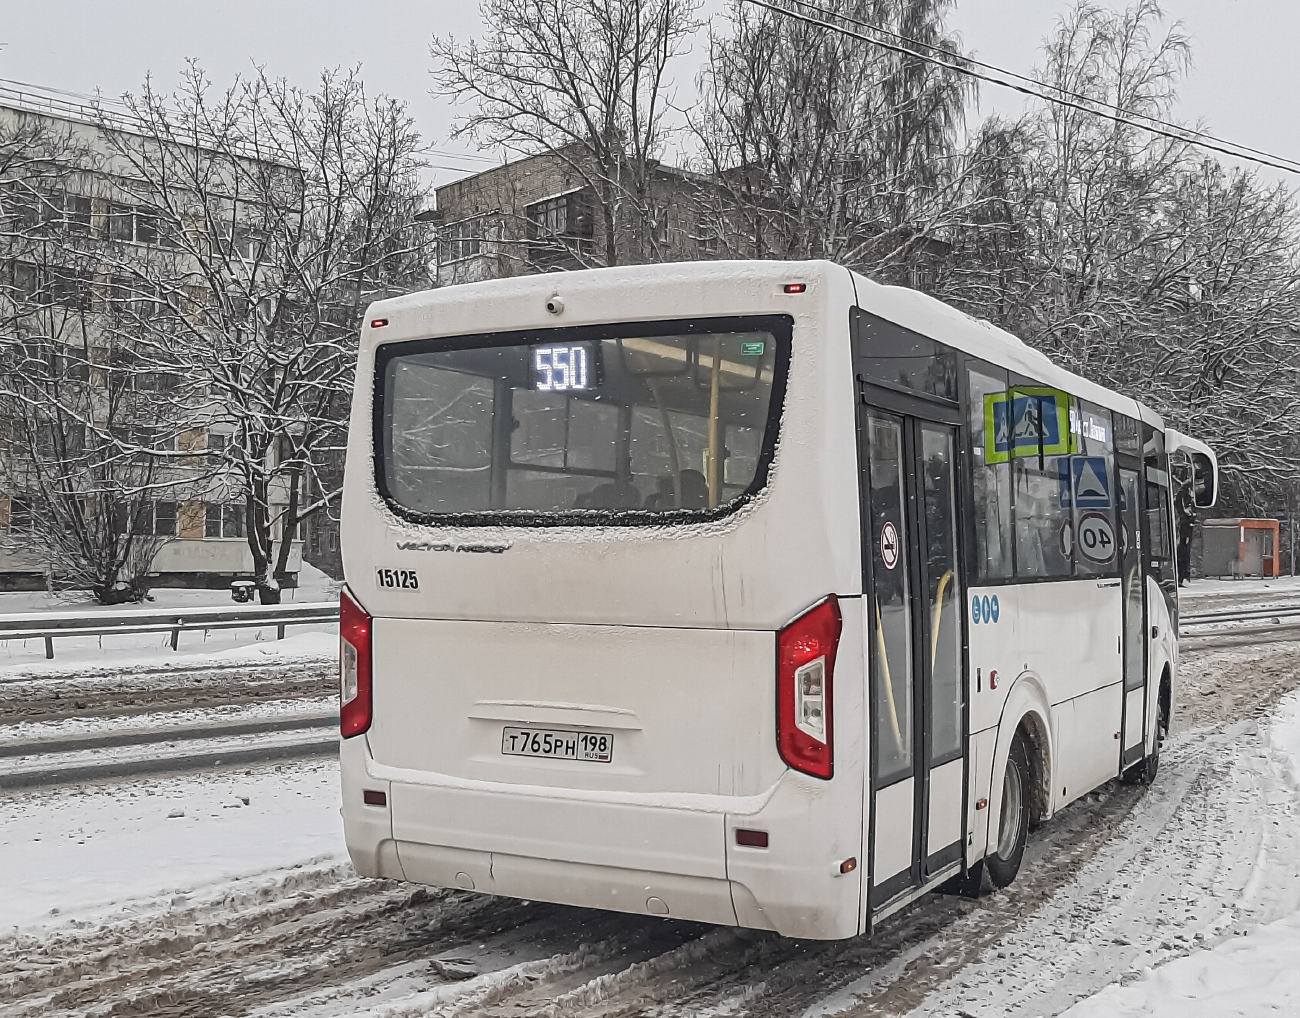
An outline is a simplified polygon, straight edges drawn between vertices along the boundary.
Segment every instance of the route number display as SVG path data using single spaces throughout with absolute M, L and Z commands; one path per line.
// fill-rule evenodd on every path
M 563 392 L 588 390 L 594 382 L 594 376 L 591 352 L 587 345 L 578 344 L 566 346 L 539 346 L 532 349 L 533 388 L 539 392 Z

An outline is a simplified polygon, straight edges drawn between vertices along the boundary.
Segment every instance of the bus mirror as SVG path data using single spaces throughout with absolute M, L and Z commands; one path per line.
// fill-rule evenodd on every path
M 1189 456 L 1192 469 L 1192 491 L 1194 505 L 1198 508 L 1212 508 L 1217 500 L 1217 480 L 1215 467 L 1210 457 L 1203 453 L 1193 452 Z

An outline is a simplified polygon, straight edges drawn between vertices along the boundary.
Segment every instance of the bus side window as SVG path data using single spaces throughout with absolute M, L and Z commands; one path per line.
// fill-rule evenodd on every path
M 1072 505 L 1074 565 L 1076 577 L 1117 575 L 1119 558 L 1118 526 L 1115 513 L 1118 506 L 1111 411 L 1080 400 L 1071 410 L 1072 428 L 1077 439 L 1078 451 L 1069 460 L 1070 474 L 1062 476 L 1062 494 Z
M 1159 562 L 1169 562 L 1173 557 L 1173 544 L 1169 532 L 1170 502 L 1168 485 L 1154 484 L 1148 483 L 1148 510 L 1149 530 L 1151 537 L 1151 558 Z
M 1068 457 L 1056 456 L 1031 456 L 1019 456 L 1014 459 L 1016 557 L 1017 577 L 1021 579 L 1052 579 L 1069 578 L 1072 574 L 1072 538 L 1070 514 L 1062 503 L 1060 475 L 1061 465 Z
M 990 365 L 980 364 L 968 368 L 968 410 L 971 436 L 972 506 L 974 521 L 974 574 L 977 582 L 1011 578 L 1013 574 L 1012 535 L 1011 469 L 1008 461 L 990 462 L 996 456 L 997 440 L 986 431 L 993 416 L 990 397 L 1004 397 L 1007 385 L 1006 372 Z M 988 450 L 995 450 L 992 457 Z
M 1149 537 L 1148 570 L 1163 589 L 1175 611 L 1177 578 L 1174 560 L 1171 483 L 1163 433 L 1143 423 L 1141 427 L 1143 440 L 1143 472 L 1146 489 L 1146 527 Z
M 1022 580 L 1071 578 L 1073 571 L 1073 526 L 1067 499 L 1063 498 L 1061 478 L 1066 475 L 1070 450 L 1076 445 L 1070 432 L 1068 412 L 1074 401 L 1066 393 L 1030 379 L 1011 378 L 1002 416 L 1007 430 L 1007 449 L 1012 465 L 1016 576 Z

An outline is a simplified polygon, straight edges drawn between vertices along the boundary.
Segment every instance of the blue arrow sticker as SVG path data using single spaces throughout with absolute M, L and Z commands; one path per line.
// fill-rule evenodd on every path
M 994 621 L 992 613 L 992 605 L 988 594 L 982 597 L 981 612 L 985 620 Z
M 972 596 L 971 604 L 973 624 L 980 624 L 982 620 L 981 615 L 981 603 L 979 595 Z

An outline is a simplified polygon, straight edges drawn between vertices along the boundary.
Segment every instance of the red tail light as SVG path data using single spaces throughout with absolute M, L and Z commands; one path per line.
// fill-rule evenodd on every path
M 833 774 L 833 733 L 832 690 L 835 656 L 842 629 L 842 620 L 836 596 L 830 595 L 778 633 L 777 733 L 779 753 L 791 768 L 828 780 Z
M 371 650 L 372 618 L 350 595 L 346 588 L 340 594 L 340 727 L 342 736 L 346 738 L 364 733 L 370 727 L 372 718 L 372 655 Z

